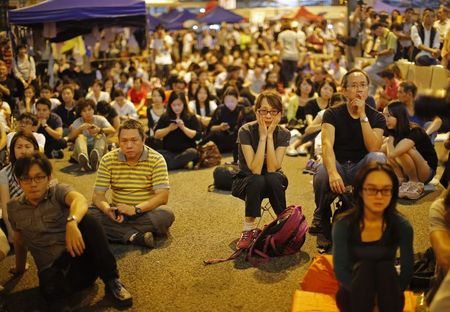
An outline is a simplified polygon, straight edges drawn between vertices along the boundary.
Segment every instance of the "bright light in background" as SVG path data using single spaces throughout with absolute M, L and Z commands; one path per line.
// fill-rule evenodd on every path
M 196 26 L 195 24 L 192 28 L 194 29 L 192 30 L 197 30 L 198 28 L 197 24 Z
M 209 28 L 209 29 L 214 30 L 219 30 L 220 29 L 220 25 L 216 24 L 212 24 L 214 25 L 210 25 Z
M 201 8 L 200 11 L 200 13 L 204 13 L 205 12 L 205 8 Z

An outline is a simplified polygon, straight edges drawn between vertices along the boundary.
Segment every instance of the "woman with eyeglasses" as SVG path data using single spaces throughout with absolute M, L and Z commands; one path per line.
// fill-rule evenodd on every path
M 9 241 L 12 243 L 13 239 L 12 235 L 13 231 L 8 220 L 8 216 L 6 206 L 9 200 L 22 194 L 22 190 L 14 177 L 14 165 L 17 159 L 19 159 L 31 154 L 35 151 L 39 151 L 39 146 L 33 134 L 27 132 L 17 131 L 13 137 L 9 149 L 9 157 L 10 163 L 0 171 L 0 199 L 2 211 L 2 216 L 5 223 L 8 234 Z
M 398 180 L 391 166 L 377 162 L 370 162 L 356 174 L 353 191 L 354 201 L 353 208 L 340 215 L 334 225 L 332 232 L 334 269 L 339 285 L 339 289 L 336 295 L 336 300 L 340 311 L 373 312 L 376 305 L 379 311 L 388 312 L 403 312 L 404 300 L 403 292 L 410 282 L 413 272 L 413 229 L 409 221 L 396 210 L 396 205 L 398 197 Z M 395 266 L 396 254 L 400 249 L 400 271 L 398 274 Z
M 237 245 L 237 249 L 247 249 L 259 232 L 255 222 L 256 218 L 261 216 L 261 201 L 267 196 L 274 211 L 278 215 L 285 210 L 286 206 L 285 192 L 289 182 L 281 169 L 283 158 L 290 139 L 290 132 L 279 125 L 283 109 L 281 97 L 277 92 L 268 90 L 261 93 L 256 100 L 255 108 L 257 120 L 244 125 L 239 129 L 237 142 L 238 146 L 239 172 L 233 181 L 232 190 L 232 195 L 245 201 L 245 216 L 243 230 Z
M 388 161 L 393 167 L 401 183 L 399 190 L 399 198 L 418 199 L 424 194 L 424 185 L 432 180 L 435 174 L 438 163 L 437 154 L 431 141 L 424 129 L 414 123 L 410 123 L 406 106 L 401 101 L 395 101 L 390 103 L 384 108 L 383 113 L 386 119 L 386 124 L 389 135 L 384 147 L 384 151 L 388 157 Z

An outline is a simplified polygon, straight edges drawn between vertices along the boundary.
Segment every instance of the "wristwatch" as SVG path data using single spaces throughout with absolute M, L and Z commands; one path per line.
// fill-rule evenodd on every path
M 142 214 L 142 209 L 135 206 L 134 205 L 135 210 L 135 214 L 139 216 L 140 215 Z
M 360 122 L 367 123 L 369 122 L 369 120 L 367 116 L 363 118 L 360 118 Z
M 66 222 L 70 222 L 73 221 L 77 222 L 77 217 L 74 215 L 69 216 L 66 220 Z

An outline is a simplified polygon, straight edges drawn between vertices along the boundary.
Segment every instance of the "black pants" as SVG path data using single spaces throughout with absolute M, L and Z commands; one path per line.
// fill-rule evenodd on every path
M 67 143 L 66 140 L 62 139 L 57 139 L 59 140 L 54 139 L 52 140 L 46 140 L 45 147 L 44 146 L 45 154 L 48 158 L 52 158 L 51 153 L 55 150 L 61 150 L 66 148 L 67 147 Z
M 165 150 L 159 150 L 159 151 L 163 156 L 166 161 L 169 170 L 181 169 L 185 167 L 190 161 L 194 162 L 198 160 L 199 156 L 199 152 L 194 148 L 189 148 L 184 151 L 180 153 L 177 153 Z
M 218 147 L 220 152 L 223 153 L 233 152 L 233 150 L 237 145 L 236 141 L 237 139 L 237 135 L 236 131 L 231 132 L 227 131 L 226 132 L 222 131 L 216 131 L 218 132 L 213 132 L 208 135 L 207 136 L 203 141 L 205 143 L 209 141 L 213 141 L 217 146 Z
M 403 311 L 404 301 L 404 295 L 398 283 L 398 277 L 392 260 L 378 262 L 364 261 L 356 263 L 353 268 L 353 277 L 350 291 L 341 286 L 336 295 L 337 306 L 341 312 L 373 312 L 374 307 L 376 302 L 380 311 L 385 312 L 399 312 Z
M 294 75 L 297 70 L 297 65 L 298 61 L 292 60 L 282 60 L 282 72 L 281 77 L 285 88 L 288 87 L 290 83 L 293 79 Z
M 232 195 L 245 201 L 245 217 L 261 217 L 261 203 L 264 198 L 268 197 L 271 205 L 275 213 L 278 215 L 286 209 L 286 198 L 285 193 L 288 183 L 287 177 L 280 171 L 272 173 L 267 173 L 260 175 L 250 175 L 242 177 L 237 176 L 234 180 L 232 186 Z
M 70 296 L 74 292 L 79 291 L 92 285 L 99 276 L 104 281 L 119 277 L 115 258 L 109 247 L 105 233 L 99 222 L 93 217 L 88 214 L 86 214 L 78 226 L 82 235 L 86 248 L 81 256 L 73 257 L 66 251 L 54 262 L 50 268 L 46 269 L 39 273 L 39 286 L 42 296 L 49 302 L 53 302 L 61 300 Z

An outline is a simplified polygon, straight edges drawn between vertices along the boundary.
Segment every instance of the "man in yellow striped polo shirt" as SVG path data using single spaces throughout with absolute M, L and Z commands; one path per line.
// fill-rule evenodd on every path
M 110 241 L 125 244 L 130 243 L 150 248 L 154 248 L 154 235 L 159 236 L 166 235 L 175 218 L 173 212 L 166 206 L 169 196 L 169 183 L 167 166 L 163 156 L 154 150 L 144 145 L 144 130 L 142 124 L 138 121 L 130 119 L 124 122 L 119 128 L 118 132 L 120 148 L 107 153 L 101 160 L 98 171 L 94 189 L 93 202 L 97 209 L 91 209 L 92 214 L 100 220 Z M 111 189 L 111 204 L 106 197 L 107 189 Z

